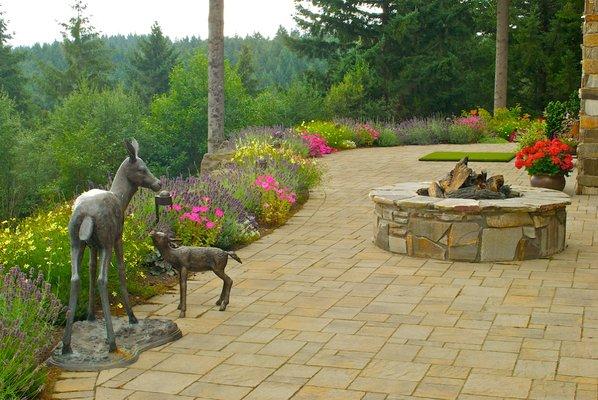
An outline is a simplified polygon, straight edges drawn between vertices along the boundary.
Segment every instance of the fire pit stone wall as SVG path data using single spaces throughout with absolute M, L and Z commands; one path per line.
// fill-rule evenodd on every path
M 566 205 L 570 204 L 570 196 L 558 191 L 528 187 L 512 187 L 523 196 L 515 198 L 495 200 L 447 199 L 417 195 L 417 190 L 429 187 L 429 182 L 404 183 L 372 190 L 369 195 L 375 204 L 374 241 L 377 246 L 387 251 L 417 257 L 474 262 L 509 261 L 547 257 L 564 250 L 566 233 Z

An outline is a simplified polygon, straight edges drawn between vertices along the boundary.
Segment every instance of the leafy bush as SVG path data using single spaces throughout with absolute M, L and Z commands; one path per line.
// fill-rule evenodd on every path
M 15 267 L 5 272 L 0 264 L 0 399 L 14 399 L 33 398 L 43 387 L 46 377 L 46 370 L 43 357 L 50 351 L 53 345 L 53 325 L 57 320 L 62 310 L 59 300 L 53 295 L 49 284 L 45 283 L 41 273 L 36 276 L 31 273 L 26 274 Z
M 380 135 L 377 141 L 378 146 L 385 147 L 398 146 L 399 142 L 397 135 L 391 130 L 387 128 L 383 128 L 380 133 Z
M 46 280 L 51 283 L 59 298 L 65 305 L 68 301 L 71 274 L 70 255 L 70 245 L 67 228 L 71 212 L 71 204 L 62 204 L 48 211 L 43 211 L 19 221 L 15 220 L 3 221 L 0 226 L 0 263 L 9 268 L 20 267 L 27 271 L 42 272 Z M 131 294 L 147 297 L 157 293 L 157 288 L 147 285 L 145 274 L 142 269 L 143 263 L 153 248 L 147 239 L 147 227 L 137 222 L 132 215 L 126 218 L 123 234 L 128 287 Z M 87 305 L 88 270 L 86 257 L 81 269 L 81 279 L 82 283 L 81 294 L 78 302 L 77 315 L 82 316 Z M 110 292 L 118 292 L 119 288 L 116 268 L 110 268 L 109 285 Z
M 15 137 L 19 137 L 22 131 L 21 121 L 14 102 L 7 96 L 0 92 L 0 164 L 2 167 L 0 170 L 0 218 L 11 216 L 15 214 L 16 203 L 14 197 L 14 193 L 17 189 L 15 182 L 15 166 L 16 162 L 15 145 Z
M 531 146 L 535 144 L 536 142 L 547 139 L 546 130 L 546 122 L 540 120 L 532 121 L 529 126 L 520 132 L 517 136 L 518 148 L 521 149 L 525 147 Z
M 67 198 L 88 189 L 90 184 L 94 186 L 104 185 L 109 175 L 114 173 L 126 155 L 123 148 L 123 140 L 136 135 L 141 119 L 142 112 L 139 100 L 120 89 L 104 91 L 99 91 L 84 87 L 78 91 L 73 93 L 51 114 L 48 127 L 52 157 L 57 170 L 55 189 L 65 194 Z
M 170 77 L 170 92 L 154 99 L 151 105 L 150 115 L 144 120 L 144 126 L 148 134 L 145 142 L 141 141 L 142 149 L 147 149 L 147 156 L 156 174 L 167 174 L 171 176 L 186 175 L 197 171 L 203 155 L 207 150 L 207 136 L 208 62 L 204 53 L 198 52 L 187 64 L 174 67 Z M 236 71 L 226 63 L 224 88 L 226 105 L 225 112 L 225 132 L 230 133 L 246 126 L 250 115 L 250 100 Z
M 548 103 L 544 111 L 544 116 L 546 119 L 546 134 L 551 138 L 567 134 L 571 128 L 572 122 L 578 119 L 579 110 L 580 106 L 579 99 L 576 92 L 574 92 L 568 101 L 552 101 Z
M 526 129 L 530 122 L 528 115 L 523 115 L 520 106 L 509 108 L 503 108 L 497 109 L 493 115 L 483 109 L 479 109 L 478 112 L 486 126 L 486 133 L 492 136 L 496 136 L 506 140 L 513 141 L 518 131 L 521 130 Z
M 260 93 L 253 99 L 252 106 L 252 115 L 250 119 L 252 124 L 263 126 L 279 125 L 286 126 L 294 126 L 305 120 L 323 117 L 323 99 L 320 93 L 311 85 L 302 81 L 293 81 L 288 89 L 284 90 L 272 87 Z
M 356 124 L 354 134 L 355 142 L 358 147 L 369 147 L 373 146 L 380 136 L 380 132 L 370 124 L 365 123 L 361 124 Z
M 452 124 L 448 126 L 448 143 L 455 144 L 460 144 L 477 143 L 480 139 L 482 135 L 482 131 L 474 128 L 469 125 L 461 124 Z
M 404 121 L 394 126 L 389 126 L 389 128 L 394 130 L 398 138 L 400 144 L 407 145 L 424 145 L 442 143 L 448 143 L 448 136 L 449 123 L 443 119 L 430 117 L 425 119 L 415 118 Z
M 326 121 L 312 121 L 308 123 L 302 123 L 298 129 L 300 132 L 304 132 L 312 134 L 319 134 L 325 139 L 328 145 L 339 150 L 345 148 L 342 142 L 349 141 L 354 141 L 354 133 L 346 125 L 338 123 Z

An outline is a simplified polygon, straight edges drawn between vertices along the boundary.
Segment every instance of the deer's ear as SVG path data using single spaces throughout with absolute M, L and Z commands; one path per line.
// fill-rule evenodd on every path
M 135 161 L 136 163 L 138 155 L 139 147 L 138 142 L 134 139 L 125 139 L 125 146 L 129 155 L 130 161 L 134 163 Z

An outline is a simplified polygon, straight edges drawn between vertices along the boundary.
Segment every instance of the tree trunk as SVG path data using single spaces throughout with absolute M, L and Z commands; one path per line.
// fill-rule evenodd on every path
M 499 108 L 507 108 L 508 51 L 509 29 L 509 6 L 510 0 L 497 0 L 497 22 L 496 45 L 495 83 L 494 100 L 494 113 Z
M 211 153 L 215 152 L 224 140 L 224 35 L 223 31 L 224 25 L 224 0 L 209 0 L 209 22 L 208 55 L 208 152 Z

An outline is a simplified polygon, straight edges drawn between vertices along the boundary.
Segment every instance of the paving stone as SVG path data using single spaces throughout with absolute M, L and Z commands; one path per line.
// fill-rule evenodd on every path
M 517 359 L 517 354 L 512 353 L 489 351 L 462 350 L 459 354 L 455 362 L 455 366 L 460 366 L 482 368 L 512 370 Z
M 348 387 L 358 374 L 359 374 L 360 370 L 354 369 L 334 368 L 324 367 L 315 375 L 309 380 L 308 385 L 313 386 L 327 387 L 344 389 Z
M 575 384 L 570 382 L 549 381 L 543 380 L 534 380 L 532 386 L 529 398 L 533 400 L 575 400 Z
M 598 378 L 598 359 L 574 358 L 566 357 L 562 357 L 560 360 L 558 370 L 558 374 L 562 375 L 577 376 L 594 378 Z
M 297 384 L 274 382 L 263 382 L 247 395 L 243 400 L 289 400 L 299 389 L 303 385 Z
M 275 368 L 266 368 L 254 366 L 246 366 L 226 364 L 222 364 L 211 370 L 211 371 L 201 378 L 201 382 L 219 383 L 217 384 L 244 386 L 254 387 L 258 385 L 274 372 Z
M 146 371 L 123 386 L 127 389 L 170 394 L 177 394 L 199 378 L 199 375 L 176 373 L 172 372 L 154 371 Z
M 93 390 L 96 382 L 96 378 L 70 378 L 66 379 L 58 380 L 55 384 L 54 390 L 57 392 L 63 392 L 86 391 Z
M 159 371 L 166 371 L 201 375 L 207 372 L 219 364 L 227 358 L 223 357 L 216 357 L 188 354 L 172 354 L 170 357 L 156 365 L 153 369 Z
M 226 385 L 203 382 L 195 382 L 182 392 L 183 395 L 196 396 L 199 398 L 206 398 L 218 400 L 240 400 L 252 390 L 250 387 L 243 387 L 231 385 Z
M 524 399 L 528 397 L 531 385 L 531 380 L 526 378 L 510 377 L 495 375 L 471 374 L 468 378 L 463 388 L 462 392 L 466 394 L 514 398 L 519 398 Z
M 95 400 L 122 400 L 126 398 L 134 392 L 132 390 L 118 389 L 101 387 L 97 387 L 95 394 Z
M 364 393 L 360 391 L 328 388 L 311 386 L 304 386 L 291 398 L 294 400 L 359 400 L 363 398 Z

